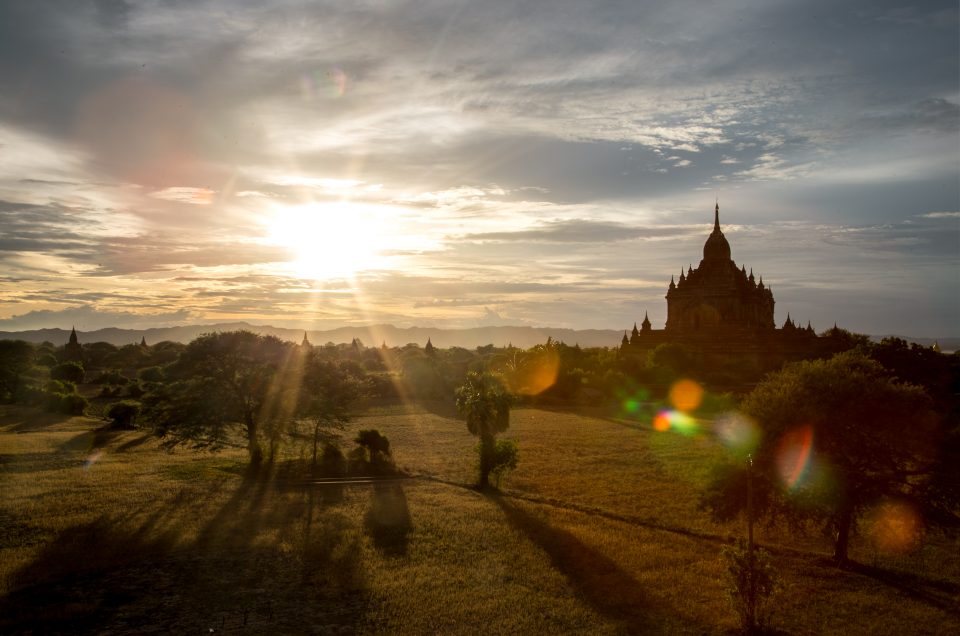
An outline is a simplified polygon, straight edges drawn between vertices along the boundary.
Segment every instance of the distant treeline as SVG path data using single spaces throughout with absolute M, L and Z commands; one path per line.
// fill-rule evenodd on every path
M 314 354 L 364 379 L 366 399 L 385 401 L 401 399 L 452 400 L 453 393 L 470 371 L 491 372 L 501 376 L 509 389 L 527 403 L 569 403 L 603 405 L 622 398 L 625 393 L 641 388 L 654 398 L 679 377 L 689 377 L 718 389 L 747 389 L 761 378 L 731 378 L 727 369 L 721 378 L 699 363 L 697 352 L 673 343 L 659 346 L 643 360 L 622 356 L 616 348 L 572 346 L 548 337 L 545 342 L 529 348 L 488 346 L 436 348 L 428 339 L 426 347 L 413 343 L 400 347 L 368 346 L 356 338 L 349 344 L 306 345 Z M 0 401 L 55 405 L 57 396 L 77 395 L 87 399 L 141 399 L 146 393 L 167 382 L 189 345 L 171 341 L 116 346 L 105 342 L 86 343 L 72 353 L 49 342 L 35 344 L 13 340 L 0 340 Z M 866 337 L 848 333 L 849 348 L 859 347 L 902 379 L 923 386 L 944 412 L 950 410 L 959 391 L 960 355 L 943 353 L 893 337 L 874 344 Z M 272 337 L 250 334 L 275 343 L 275 349 L 286 351 L 305 347 Z M 81 412 L 82 399 L 68 398 L 70 412 Z M 79 393 L 77 385 L 88 385 Z

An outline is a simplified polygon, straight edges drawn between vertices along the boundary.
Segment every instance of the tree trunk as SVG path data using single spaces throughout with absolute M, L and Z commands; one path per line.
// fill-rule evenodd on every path
M 851 505 L 844 503 L 841 508 L 837 524 L 837 536 L 835 545 L 834 560 L 838 565 L 842 566 L 846 564 L 848 560 L 848 553 L 849 543 L 853 520 L 853 508 Z
M 312 447 L 312 458 L 311 469 L 313 473 L 316 473 L 317 467 L 318 441 L 320 428 L 319 424 L 315 424 L 313 432 Z
M 252 420 L 249 416 L 246 423 L 248 442 L 248 451 L 250 459 L 250 465 L 252 469 L 256 469 L 260 467 L 263 461 L 264 455 L 258 439 L 256 422 Z
M 489 475 L 492 469 L 495 451 L 495 438 L 491 435 L 483 434 L 480 438 L 480 473 L 478 487 L 486 490 L 489 486 Z

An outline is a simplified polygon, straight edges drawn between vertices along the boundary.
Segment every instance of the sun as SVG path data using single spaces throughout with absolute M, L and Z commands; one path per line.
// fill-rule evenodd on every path
M 269 222 L 269 242 L 291 250 L 290 272 L 298 277 L 320 280 L 351 278 L 361 271 L 383 268 L 386 264 L 385 251 L 389 249 L 389 214 L 380 207 L 349 202 L 311 203 L 309 204 L 275 209 Z

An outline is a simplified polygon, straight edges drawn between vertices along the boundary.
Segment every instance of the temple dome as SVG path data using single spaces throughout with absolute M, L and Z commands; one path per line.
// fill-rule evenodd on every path
M 729 245 L 720 228 L 719 221 L 719 205 L 717 204 L 715 210 L 715 223 L 713 231 L 708 238 L 703 249 L 703 256 L 705 261 L 729 261 L 731 257 L 731 250 Z

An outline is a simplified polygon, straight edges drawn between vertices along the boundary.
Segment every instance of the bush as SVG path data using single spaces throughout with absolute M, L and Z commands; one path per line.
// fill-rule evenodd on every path
M 70 415 L 83 415 L 89 404 L 85 397 L 75 393 L 48 393 L 46 400 L 46 409 L 50 411 Z
M 52 354 L 48 353 L 43 353 L 37 355 L 35 362 L 38 366 L 42 366 L 44 367 L 51 368 L 57 365 L 57 360 Z
M 722 557 L 725 562 L 727 591 L 731 604 L 739 619 L 742 631 L 748 634 L 762 632 L 767 628 L 772 605 L 771 598 L 780 585 L 780 579 L 772 564 L 769 552 L 757 547 L 753 548 L 752 559 L 746 543 L 741 540 L 737 545 L 723 547 Z
M 378 473 L 391 472 L 393 468 L 393 462 L 390 452 L 390 444 L 388 438 L 375 429 L 360 430 L 354 441 L 358 445 L 350 454 L 351 469 L 355 472 L 364 473 L 371 472 Z
M 142 397 L 145 392 L 138 382 L 134 381 L 127 385 L 126 394 L 129 397 L 134 398 L 138 398 Z
M 122 401 L 111 404 L 106 411 L 106 416 L 111 422 L 111 426 L 115 428 L 133 428 L 135 422 L 141 411 L 141 407 L 139 403 L 130 401 Z
M 498 440 L 495 445 L 493 461 L 493 465 L 491 469 L 491 474 L 494 478 L 496 487 L 499 488 L 501 479 L 508 471 L 515 469 L 518 463 L 519 455 L 519 450 L 517 444 L 512 440 Z M 478 453 L 480 448 L 478 444 Z
M 334 444 L 330 442 L 326 442 L 323 446 L 318 469 L 319 474 L 328 477 L 343 477 L 346 473 L 346 460 L 341 450 Z
M 122 375 L 118 370 L 109 370 L 107 371 L 103 371 L 96 376 L 92 381 L 93 384 L 119 385 L 125 385 L 129 380 L 126 376 Z
M 76 392 L 76 387 L 74 383 L 67 381 L 51 380 L 47 382 L 45 389 L 48 393 L 57 394 L 71 394 Z
M 82 383 L 84 378 L 84 370 L 82 364 L 72 361 L 59 364 L 50 370 L 50 375 L 52 379 L 71 382 L 75 384 Z
M 144 382 L 162 382 L 164 379 L 164 375 L 162 370 L 158 365 L 141 369 L 138 373 L 138 378 Z

